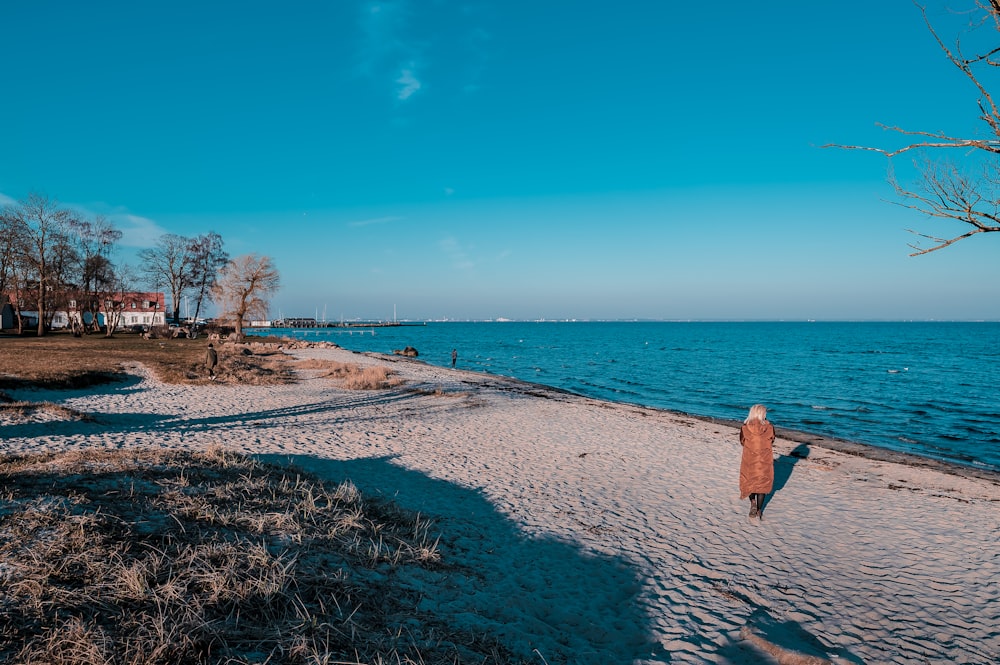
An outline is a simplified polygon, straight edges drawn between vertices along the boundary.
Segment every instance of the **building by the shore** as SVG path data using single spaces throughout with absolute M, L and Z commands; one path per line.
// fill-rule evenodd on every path
M 141 327 L 145 329 L 166 325 L 165 296 L 164 292 L 134 292 L 124 294 L 122 300 L 100 302 L 97 313 L 98 324 L 103 327 L 107 325 L 108 321 L 114 321 L 116 330 Z M 46 313 L 48 320 L 46 326 L 52 330 L 60 330 L 75 325 L 91 325 L 93 315 L 90 309 L 84 307 L 75 300 L 70 300 L 65 307 L 58 308 Z M 17 311 L 14 304 L 17 301 L 8 294 L 0 315 L 0 328 L 9 330 L 17 326 Z M 20 311 L 23 327 L 29 329 L 37 327 L 38 311 L 21 308 Z

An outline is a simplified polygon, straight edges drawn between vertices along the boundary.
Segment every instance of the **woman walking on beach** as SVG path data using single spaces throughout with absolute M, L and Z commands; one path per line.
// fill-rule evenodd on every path
M 739 482 L 741 499 L 749 497 L 751 505 L 749 516 L 750 521 L 761 520 L 765 495 L 772 491 L 774 477 L 772 444 L 775 438 L 774 426 L 766 419 L 767 410 L 765 406 L 759 404 L 752 406 L 740 432 L 740 440 L 742 451 Z

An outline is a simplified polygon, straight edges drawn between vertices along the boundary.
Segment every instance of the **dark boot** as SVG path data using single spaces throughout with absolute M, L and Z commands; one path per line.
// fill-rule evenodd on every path
M 765 494 L 762 493 L 758 493 L 754 495 L 757 518 L 761 520 L 763 519 L 763 506 L 764 502 Z

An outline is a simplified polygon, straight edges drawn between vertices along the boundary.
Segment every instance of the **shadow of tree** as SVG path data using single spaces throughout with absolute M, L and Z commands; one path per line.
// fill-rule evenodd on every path
M 104 413 L 94 415 L 91 422 L 69 421 L 13 423 L 1 426 L 5 438 L 30 437 L 44 435 L 74 435 L 91 431 L 107 434 L 122 433 L 147 433 L 168 430 L 172 431 L 181 430 L 190 434 L 208 433 L 218 429 L 224 431 L 236 424 L 251 424 L 258 429 L 281 425 L 285 419 L 304 416 L 331 414 L 348 411 L 357 406 L 375 406 L 408 397 L 405 393 L 396 392 L 373 395 L 361 395 L 355 398 L 338 402 L 322 401 L 272 409 L 267 409 L 222 415 L 190 418 L 185 415 L 171 415 L 148 412 Z M 59 397 L 64 400 L 71 396 L 60 392 Z M 353 421 L 360 421 L 354 414 L 347 416 Z
M 636 601 L 641 588 L 641 577 L 624 559 L 582 551 L 578 545 L 549 537 L 528 537 L 511 518 L 498 512 L 481 491 L 460 486 L 399 466 L 390 456 L 339 461 L 308 456 L 263 455 L 258 458 L 271 463 L 290 463 L 320 477 L 337 481 L 349 478 L 363 492 L 391 499 L 405 509 L 419 512 L 434 519 L 442 536 L 440 548 L 449 578 L 427 590 L 423 609 L 448 615 L 456 627 L 472 630 L 489 630 L 527 658 L 538 653 L 545 661 L 601 665 L 637 661 L 668 662 L 671 658 L 653 638 L 649 620 Z
M 450 579 L 433 558 L 426 557 L 426 521 L 327 484 L 326 489 L 294 467 L 261 464 L 247 456 L 215 452 L 199 453 L 151 448 L 131 451 L 89 451 L 0 457 L 0 524 L 3 528 L 1 567 L 9 575 L 0 589 L 0 662 L 67 662 L 67 652 L 79 655 L 71 662 L 150 662 L 149 653 L 165 654 L 155 662 L 218 664 L 335 662 L 526 663 L 534 658 L 514 658 L 495 635 L 454 625 L 447 613 L 420 606 L 440 581 Z

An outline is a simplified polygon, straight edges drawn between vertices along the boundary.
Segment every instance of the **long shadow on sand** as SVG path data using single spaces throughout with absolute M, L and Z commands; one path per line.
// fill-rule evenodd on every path
M 442 538 L 440 548 L 447 575 L 444 581 L 426 590 L 425 609 L 447 614 L 455 625 L 467 628 L 489 629 L 526 657 L 542 656 L 545 662 L 593 663 L 668 662 L 670 657 L 651 636 L 650 619 L 637 605 L 642 579 L 623 559 L 582 551 L 577 545 L 546 537 L 528 537 L 513 520 L 497 511 L 481 491 L 458 486 L 397 465 L 390 456 L 339 461 L 307 456 L 264 455 L 259 457 L 268 462 L 293 465 L 332 481 L 350 480 L 365 493 L 391 499 L 407 510 L 417 511 L 433 519 Z
M 190 418 L 184 415 L 162 414 L 148 412 L 104 413 L 93 416 L 93 420 L 84 422 L 72 420 L 41 423 L 33 422 L 6 425 L 2 426 L 3 437 L 8 438 L 61 435 L 76 435 L 90 431 L 103 434 L 126 433 L 155 433 L 159 431 L 183 431 L 190 434 L 203 434 L 215 431 L 226 432 L 234 425 L 245 425 L 260 429 L 282 426 L 288 419 L 314 415 L 330 416 L 327 422 L 336 424 L 338 411 L 342 413 L 342 418 L 357 422 L 363 420 L 349 411 L 356 406 L 376 406 L 409 397 L 405 392 L 394 392 L 377 396 L 363 395 L 354 399 L 338 401 L 322 401 L 272 409 L 266 409 L 222 415 Z M 56 394 L 63 399 L 67 398 L 66 393 Z M 380 416 L 371 420 L 380 420 L 384 418 Z
M 774 496 L 784 488 L 790 479 L 795 465 L 800 461 L 809 457 L 810 453 L 810 448 L 806 443 L 801 443 L 787 455 L 782 455 L 774 462 L 774 481 L 772 490 L 772 494 L 768 496 L 765 506 L 770 503 Z

